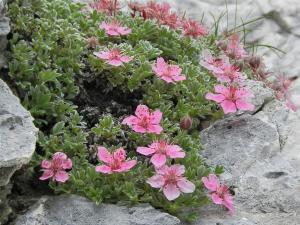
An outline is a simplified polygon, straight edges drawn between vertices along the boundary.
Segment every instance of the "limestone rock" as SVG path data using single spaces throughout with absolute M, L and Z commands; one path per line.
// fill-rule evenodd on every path
M 233 225 L 243 224 L 276 225 L 298 225 L 300 220 L 300 157 L 297 157 L 298 152 L 286 148 L 287 145 L 281 141 L 284 136 L 289 141 L 284 125 L 288 120 L 289 116 L 286 107 L 277 101 L 272 101 L 265 106 L 261 111 L 254 116 L 250 115 L 234 116 L 217 122 L 205 130 L 201 133 L 202 141 L 204 145 L 204 150 L 203 155 L 207 158 L 210 165 L 224 165 L 226 171 L 222 177 L 224 182 L 233 186 L 236 194 L 234 198 L 235 202 L 236 213 L 234 217 L 231 217 L 222 212 L 219 206 L 211 206 L 209 210 L 203 209 L 201 219 L 195 224 L 200 225 L 212 224 Z
M 23 165 L 29 162 L 33 153 L 35 149 L 37 129 L 33 123 L 33 119 L 28 111 L 23 108 L 18 98 L 14 96 L 6 84 L 0 79 L 0 186 L 6 185 L 13 173 Z
M 250 102 L 255 105 L 255 110 L 253 111 L 256 111 L 262 107 L 265 104 L 269 102 L 274 99 L 274 95 L 272 90 L 266 86 L 263 82 L 259 81 L 251 80 L 246 80 L 245 83 L 245 87 L 254 95 L 254 99 L 253 97 Z
M 16 221 L 15 225 L 179 225 L 180 223 L 179 219 L 168 214 L 159 211 L 147 204 L 143 204 L 130 208 L 123 206 L 108 204 L 102 204 L 98 206 L 92 202 L 82 197 L 74 196 L 58 196 L 54 197 L 44 197 L 28 212 L 24 215 L 20 216 Z

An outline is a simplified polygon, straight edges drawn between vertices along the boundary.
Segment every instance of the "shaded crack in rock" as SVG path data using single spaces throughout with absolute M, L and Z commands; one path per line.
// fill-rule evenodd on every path
M 273 10 L 265 14 L 263 14 L 264 17 L 273 21 L 280 27 L 281 31 L 287 33 L 292 34 L 292 30 L 288 24 L 282 17 L 280 13 L 276 10 Z

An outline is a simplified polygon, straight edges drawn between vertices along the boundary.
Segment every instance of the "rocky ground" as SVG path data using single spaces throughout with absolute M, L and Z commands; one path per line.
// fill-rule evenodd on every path
M 201 136 L 205 149 L 203 153 L 209 163 L 214 165 L 221 164 L 225 166 L 226 170 L 222 180 L 234 187 L 236 212 L 234 216 L 229 216 L 222 208 L 212 205 L 198 212 L 202 217 L 194 225 L 300 225 L 300 147 L 298 139 L 300 135 L 300 110 L 296 113 L 289 112 L 283 103 L 276 101 L 272 96 L 271 92 L 260 83 L 247 84 L 256 93 L 257 99 L 256 105 L 259 110 L 251 114 L 237 115 L 229 117 L 217 122 L 202 132 Z M 227 0 L 227 7 L 224 0 L 168 0 L 171 4 L 195 18 L 201 18 L 204 12 L 207 25 L 213 21 L 209 14 L 219 15 L 227 9 L 229 13 L 227 26 L 226 14 L 222 23 L 222 30 L 240 23 L 242 17 L 244 22 L 262 16 L 267 16 L 267 19 L 261 20 L 249 27 L 256 29 L 247 36 L 248 41 L 272 45 L 287 52 L 278 56 L 269 48 L 258 48 L 259 53 L 263 55 L 268 68 L 275 72 L 284 72 L 290 76 L 300 76 L 300 66 L 298 62 L 300 55 L 300 5 L 297 0 L 238 0 L 236 9 L 236 0 Z M 103 205 L 99 207 L 81 197 L 71 196 L 62 196 L 58 197 L 44 197 L 32 207 L 30 211 L 17 219 L 16 224 L 21 225 L 53 225 L 68 224 L 72 225 L 99 224 L 125 225 L 129 224 L 144 225 L 150 224 L 179 225 L 180 221 L 176 218 L 154 209 L 147 205 L 140 205 L 130 209 L 124 206 L 112 205 Z M 0 80 L 0 213 L 0 225 L 4 210 L 10 210 L 6 206 L 6 196 L 10 190 L 9 179 L 13 172 L 23 164 L 28 162 L 33 151 L 36 135 L 36 129 L 32 123 L 32 118 L 22 107 L 16 97 L 12 95 L 5 83 Z M 8 19 L 1 14 L 5 0 L 0 0 L 0 68 L 5 64 L 5 35 L 9 32 Z M 300 108 L 300 78 L 294 83 L 294 101 Z

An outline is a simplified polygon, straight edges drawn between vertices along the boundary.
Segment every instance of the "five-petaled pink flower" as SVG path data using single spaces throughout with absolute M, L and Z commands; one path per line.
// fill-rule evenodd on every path
M 161 189 L 168 200 L 171 201 L 179 197 L 181 192 L 186 193 L 191 193 L 195 191 L 195 185 L 191 182 L 186 179 L 183 175 L 185 172 L 185 166 L 176 164 L 169 167 L 167 166 L 166 165 L 160 168 L 156 169 L 156 174 L 148 179 L 147 182 L 149 184 L 154 188 L 159 188 Z
M 129 56 L 123 55 L 120 49 L 113 49 L 109 51 L 94 52 L 93 54 L 99 58 L 105 60 L 107 64 L 117 67 L 123 65 L 123 63 L 127 63 L 131 61 L 134 58 Z
M 234 34 L 233 34 L 228 38 L 228 42 L 225 50 L 225 54 L 231 58 L 239 59 L 243 59 L 249 56 L 248 55 L 248 54 L 244 48 L 243 44 L 241 43 L 240 42 L 240 38 L 238 34 L 236 33 Z
M 107 165 L 104 165 L 96 166 L 96 172 L 104 173 L 106 174 L 119 173 L 128 171 L 133 167 L 135 166 L 137 162 L 136 160 L 132 160 L 126 161 L 126 153 L 124 149 L 122 148 L 117 149 L 116 151 L 111 154 L 105 147 L 98 147 L 98 156 L 99 160 L 105 163 Z
M 168 83 L 173 83 L 184 80 L 187 78 L 185 76 L 181 75 L 182 69 L 177 65 L 171 65 L 167 64 L 163 58 L 161 57 L 160 56 L 157 60 L 156 65 L 155 63 L 152 67 L 152 69 L 159 78 L 160 76 L 160 78 Z
M 220 104 L 223 109 L 225 114 L 229 113 L 233 113 L 237 111 L 238 110 L 250 110 L 250 111 L 254 110 L 255 106 L 252 104 L 247 102 L 248 98 L 254 97 L 253 96 L 253 94 L 249 92 L 244 88 L 238 88 L 234 86 L 225 87 L 225 86 L 220 85 L 216 85 L 215 88 L 215 92 L 218 94 L 208 93 L 205 95 L 206 99 L 216 101 L 214 102 L 220 103 Z
M 228 187 L 224 184 L 220 184 L 220 183 L 216 175 L 212 174 L 211 173 L 208 177 L 204 177 L 203 176 L 202 181 L 204 185 L 210 192 L 211 197 L 213 202 L 216 204 L 220 205 L 224 205 L 229 211 L 231 213 L 235 212 L 234 211 L 233 204 L 233 200 Z
M 59 152 L 55 152 L 57 153 L 53 154 L 52 159 L 51 161 L 45 160 L 42 161 L 41 165 L 43 173 L 43 175 L 38 179 L 42 180 L 46 180 L 52 178 L 53 181 L 62 182 L 62 183 L 66 182 L 69 178 L 68 172 L 64 171 L 72 168 L 72 163 L 71 159 L 69 159 L 65 153 Z
M 117 36 L 126 35 L 130 33 L 131 33 L 131 29 L 126 27 L 121 26 L 121 25 L 118 21 L 114 20 L 109 23 L 105 22 L 103 22 L 101 23 L 100 28 L 104 29 L 107 35 L 113 36 Z
M 185 19 L 182 23 L 182 25 L 184 33 L 185 36 L 189 36 L 195 38 L 201 37 L 207 35 L 208 33 L 205 27 L 197 22 L 197 21 L 190 19 L 186 20 Z
M 154 112 L 150 111 L 148 107 L 145 105 L 138 105 L 135 112 L 135 115 L 132 115 L 126 118 L 122 121 L 122 124 L 125 124 L 131 126 L 134 131 L 140 133 L 151 133 L 160 134 L 163 130 L 163 128 L 159 124 L 162 118 L 162 114 L 160 110 L 155 110 Z
M 147 156 L 152 154 L 151 160 L 150 160 L 156 168 L 163 166 L 166 162 L 168 157 L 173 158 L 171 159 L 178 158 L 183 158 L 185 157 L 185 153 L 181 148 L 180 146 L 176 145 L 169 145 L 166 141 L 162 140 L 158 141 L 156 141 L 147 147 L 138 147 L 137 150 L 139 153 Z

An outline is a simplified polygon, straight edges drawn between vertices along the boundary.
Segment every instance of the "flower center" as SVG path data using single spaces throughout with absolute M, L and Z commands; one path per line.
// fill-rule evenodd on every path
M 145 116 L 140 120 L 139 125 L 142 127 L 147 128 L 148 127 L 150 123 L 150 119 L 146 116 Z

